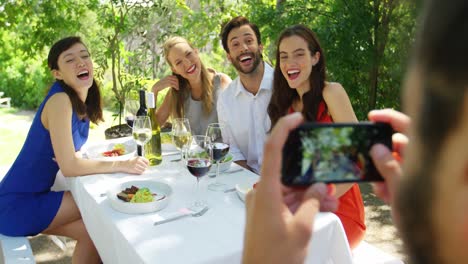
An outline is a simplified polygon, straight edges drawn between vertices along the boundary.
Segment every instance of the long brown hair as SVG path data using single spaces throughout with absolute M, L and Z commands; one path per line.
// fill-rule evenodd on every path
M 178 78 L 179 84 L 179 90 L 172 89 L 170 90 L 171 96 L 171 105 L 170 103 L 171 115 L 174 117 L 184 117 L 184 103 L 187 98 L 191 95 L 189 84 L 189 82 L 179 74 L 174 74 Z M 202 106 L 204 114 L 209 115 L 214 107 L 213 90 L 214 90 L 213 85 L 212 79 L 209 78 L 208 70 L 200 59 L 201 69 L 201 74 L 202 94 L 201 96 Z M 185 39 L 181 37 L 176 36 L 170 38 L 165 42 L 163 47 L 164 51 L 164 55 L 168 64 L 172 67 L 174 67 L 168 59 L 169 52 L 174 46 L 181 43 L 185 43 L 189 45 L 192 49 L 195 49 L 192 44 Z
M 315 33 L 305 26 L 301 25 L 295 25 L 284 30 L 281 34 L 277 42 L 276 63 L 274 74 L 273 89 L 272 96 L 268 108 L 268 113 L 271 120 L 271 129 L 276 124 L 279 118 L 287 114 L 289 108 L 293 103 L 300 98 L 296 90 L 290 88 L 285 77 L 283 75 L 280 68 L 280 53 L 279 48 L 281 41 L 285 38 L 293 36 L 298 36 L 302 38 L 308 43 L 308 47 L 311 54 L 312 55 L 319 51 L 320 55 L 319 60 L 313 68 L 309 80 L 311 89 L 303 95 L 303 108 L 302 113 L 307 121 L 317 121 L 318 106 L 323 100 L 322 92 L 325 85 L 326 76 L 325 65 L 325 58 Z
M 73 110 L 77 112 L 78 116 L 83 117 L 88 117 L 93 123 L 97 123 L 101 121 L 104 121 L 102 111 L 102 103 L 99 86 L 94 78 L 93 83 L 89 90 L 85 102 L 81 100 L 75 90 L 68 85 L 62 80 L 57 80 L 61 85 L 65 93 L 69 96 L 72 106 Z M 74 45 L 78 43 L 83 44 L 86 48 L 86 46 L 82 41 L 80 37 L 74 36 L 70 36 L 72 37 L 67 37 L 60 40 L 53 45 L 48 55 L 48 65 L 51 70 L 58 70 L 58 59 L 61 53 L 62 53 L 70 48 Z

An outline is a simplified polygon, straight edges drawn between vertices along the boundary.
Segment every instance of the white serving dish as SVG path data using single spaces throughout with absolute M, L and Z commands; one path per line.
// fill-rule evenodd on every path
M 136 155 L 137 146 L 134 140 L 130 139 L 125 141 L 119 142 L 115 142 L 103 144 L 97 144 L 86 147 L 84 152 L 86 156 L 90 159 L 97 160 L 107 161 L 128 160 Z M 125 151 L 124 155 L 119 156 L 109 157 L 103 156 L 103 152 L 109 151 L 113 149 L 116 144 L 123 144 L 125 147 Z
M 123 213 L 130 214 L 142 214 L 155 212 L 161 210 L 165 208 L 169 202 L 172 194 L 172 188 L 167 184 L 162 182 L 149 180 L 135 180 L 122 183 L 112 187 L 106 193 L 112 207 L 116 210 Z M 117 195 L 119 193 L 123 190 L 132 186 L 133 185 L 139 188 L 148 188 L 152 193 L 156 193 L 155 199 L 153 202 L 141 203 L 132 203 L 123 201 L 118 198 Z M 164 199 L 157 200 L 164 195 Z

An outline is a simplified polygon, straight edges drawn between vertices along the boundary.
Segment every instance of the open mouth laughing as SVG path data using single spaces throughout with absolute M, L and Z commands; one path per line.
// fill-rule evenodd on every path
M 80 80 L 87 80 L 89 77 L 89 71 L 87 70 L 82 70 L 84 71 L 80 71 L 77 76 Z
M 249 53 L 250 54 L 244 54 L 238 57 L 238 61 L 243 65 L 247 65 L 251 63 L 253 60 L 253 56 L 254 58 L 253 54 Z
M 288 77 L 290 80 L 294 80 L 299 76 L 300 72 L 300 70 L 296 69 L 292 69 L 294 70 L 288 70 L 287 73 Z
M 191 74 L 196 70 L 196 66 L 194 65 L 193 65 L 187 69 L 186 72 L 187 74 Z

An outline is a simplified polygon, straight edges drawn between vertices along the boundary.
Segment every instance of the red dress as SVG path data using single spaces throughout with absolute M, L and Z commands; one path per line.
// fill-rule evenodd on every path
M 352 249 L 356 247 L 364 237 L 366 228 L 365 223 L 364 205 L 358 184 L 353 184 L 351 188 L 339 198 L 339 205 L 338 209 L 335 213 L 340 219 L 344 228 L 349 244 Z M 321 101 L 317 114 L 317 122 L 322 123 L 331 123 L 334 121 L 325 108 L 325 102 Z M 294 109 L 290 106 L 289 113 L 293 113 Z

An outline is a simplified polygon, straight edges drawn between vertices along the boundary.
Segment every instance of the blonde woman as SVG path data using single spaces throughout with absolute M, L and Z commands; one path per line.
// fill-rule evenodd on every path
M 174 118 L 185 117 L 189 119 L 191 128 L 193 134 L 205 134 L 208 124 L 217 122 L 218 118 L 216 108 L 216 104 L 219 92 L 225 88 L 231 81 L 230 77 L 225 74 L 217 72 L 214 69 L 206 68 L 203 64 L 199 56 L 198 50 L 191 45 L 187 40 L 181 37 L 172 37 L 164 43 L 164 55 L 167 62 L 171 68 L 173 74 L 163 78 L 153 85 L 152 89 L 156 98 L 159 92 L 167 88 L 172 88 L 167 94 L 162 104 L 156 111 L 156 118 L 162 126 L 170 116 Z

